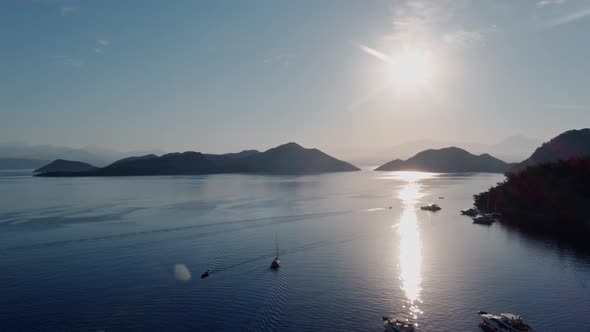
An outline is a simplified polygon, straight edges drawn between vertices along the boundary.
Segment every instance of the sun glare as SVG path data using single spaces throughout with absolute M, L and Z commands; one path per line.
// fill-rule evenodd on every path
M 417 171 L 394 171 L 381 178 L 386 179 L 395 179 L 403 181 L 409 183 L 414 183 L 423 180 L 430 179 L 436 177 L 439 173 L 433 173 Z M 400 197 L 401 199 L 405 201 L 405 197 Z
M 394 82 L 398 88 L 412 90 L 422 88 L 428 86 L 432 82 L 434 74 L 434 68 L 432 54 L 426 50 L 422 50 L 406 49 L 391 57 L 390 63 L 391 73 Z
M 398 196 L 402 201 L 403 205 L 403 209 L 399 219 L 399 228 L 398 226 L 400 253 L 399 255 L 401 287 L 405 294 L 408 304 L 409 313 L 415 320 L 422 312 L 419 308 L 422 278 L 422 244 L 418 216 L 416 212 L 416 206 L 421 198 L 426 195 L 422 190 L 421 180 L 432 178 L 436 175 L 432 173 L 416 172 L 397 172 L 396 175 L 398 179 L 405 182 L 398 192 Z

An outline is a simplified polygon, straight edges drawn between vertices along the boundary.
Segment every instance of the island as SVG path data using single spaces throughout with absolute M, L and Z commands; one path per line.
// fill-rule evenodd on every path
M 237 153 L 221 154 L 207 154 L 191 151 L 179 153 L 171 153 L 160 156 L 150 155 L 126 158 L 115 162 L 105 167 L 80 171 L 60 170 L 43 172 L 36 176 L 57 177 L 94 176 L 130 176 L 153 175 L 187 175 L 233 173 L 286 174 L 310 174 L 332 172 L 338 172 L 359 171 L 357 167 L 328 155 L 317 149 L 307 149 L 295 143 L 287 143 L 263 152 L 252 150 L 248 150 Z
M 418 171 L 444 173 L 485 172 L 492 173 L 502 173 L 508 170 L 512 165 L 494 157 L 488 154 L 474 155 L 463 149 L 456 147 L 449 147 L 440 149 L 431 149 L 423 151 L 406 160 L 397 159 L 389 162 L 375 169 L 377 171 Z
M 58 159 L 46 165 L 35 170 L 34 172 L 38 173 L 55 172 L 87 172 L 96 170 L 99 168 L 92 165 L 83 162 Z

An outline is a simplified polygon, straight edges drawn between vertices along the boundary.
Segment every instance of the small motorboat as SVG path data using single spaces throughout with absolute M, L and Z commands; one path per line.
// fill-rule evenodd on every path
M 477 224 L 488 225 L 489 225 L 496 221 L 496 220 L 492 215 L 488 214 L 482 214 L 484 215 L 479 215 L 473 218 L 473 223 Z
M 414 332 L 414 328 L 415 322 L 407 318 L 392 318 L 387 316 L 383 316 L 383 324 L 385 331 L 390 332 Z
M 474 208 L 470 208 L 468 209 L 462 210 L 460 211 L 462 215 L 466 215 L 471 217 L 475 217 L 479 215 L 480 213 L 478 209 Z
M 432 211 L 432 212 L 437 211 L 442 209 L 437 205 L 438 204 L 432 203 L 430 204 L 425 206 L 421 206 L 421 210 Z
M 278 237 L 278 235 L 276 235 L 276 255 L 274 259 L 271 264 L 271 269 L 275 270 L 279 268 L 281 266 L 281 262 L 279 256 Z
M 207 278 L 209 275 L 209 270 L 207 270 L 201 274 L 201 279 Z
M 529 325 L 525 324 L 520 316 L 515 314 L 507 313 L 502 313 L 498 315 L 491 314 L 484 311 L 479 311 L 478 313 L 482 320 L 480 327 L 485 331 L 494 331 L 517 332 L 535 332 Z
M 275 270 L 279 268 L 281 264 L 279 257 L 277 257 L 272 261 L 271 265 L 271 269 L 275 269 Z

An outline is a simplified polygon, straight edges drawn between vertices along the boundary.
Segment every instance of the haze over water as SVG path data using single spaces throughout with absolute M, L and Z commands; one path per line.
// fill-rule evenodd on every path
M 107 178 L 34 178 L 23 172 L 0 172 L 0 285 L 0 314 L 2 329 L 27 331 L 46 330 L 266 330 L 299 331 L 334 330 L 381 331 L 381 315 L 403 315 L 415 317 L 419 331 L 479 331 L 477 310 L 519 313 L 539 331 L 590 331 L 590 259 L 507 230 L 497 223 L 489 227 L 472 224 L 471 219 L 459 215 L 459 210 L 472 205 L 472 195 L 502 180 L 504 176 L 489 174 L 450 175 L 415 173 L 362 172 L 305 176 L 259 176 L 237 175 Z M 276 273 L 268 268 L 275 254 L 275 233 L 278 237 L 282 266 Z M 443 209 L 435 214 L 420 210 L 419 206 L 432 202 L 439 204 Z M 200 273 L 210 268 L 211 274 L 208 279 L 200 279 Z

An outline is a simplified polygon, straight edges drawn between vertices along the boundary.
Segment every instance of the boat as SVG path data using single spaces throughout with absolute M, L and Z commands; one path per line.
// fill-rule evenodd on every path
M 496 221 L 496 220 L 492 215 L 488 214 L 482 214 L 484 215 L 479 215 L 473 218 L 473 223 L 478 224 L 489 225 Z
M 385 331 L 390 332 L 413 332 L 415 323 L 411 320 L 407 318 L 392 318 L 387 316 L 383 316 L 383 324 Z
M 423 210 L 432 211 L 434 212 L 435 211 L 441 210 L 441 209 L 437 204 L 433 203 L 430 204 L 425 206 L 421 206 L 422 211 Z
M 281 262 L 279 256 L 278 237 L 278 235 L 276 235 L 276 255 L 274 259 L 271 264 L 271 269 L 275 270 L 279 268 L 281 266 Z
M 507 313 L 502 313 L 498 315 L 491 314 L 484 311 L 479 311 L 478 313 L 483 321 L 480 326 L 483 330 L 488 331 L 516 332 L 535 332 L 529 325 L 525 324 L 520 316 L 515 314 Z
M 209 270 L 207 270 L 201 274 L 201 279 L 207 278 L 209 275 Z
M 475 208 L 471 208 L 463 210 L 460 211 L 462 215 L 466 215 L 471 217 L 475 217 L 479 215 L 481 213 Z

